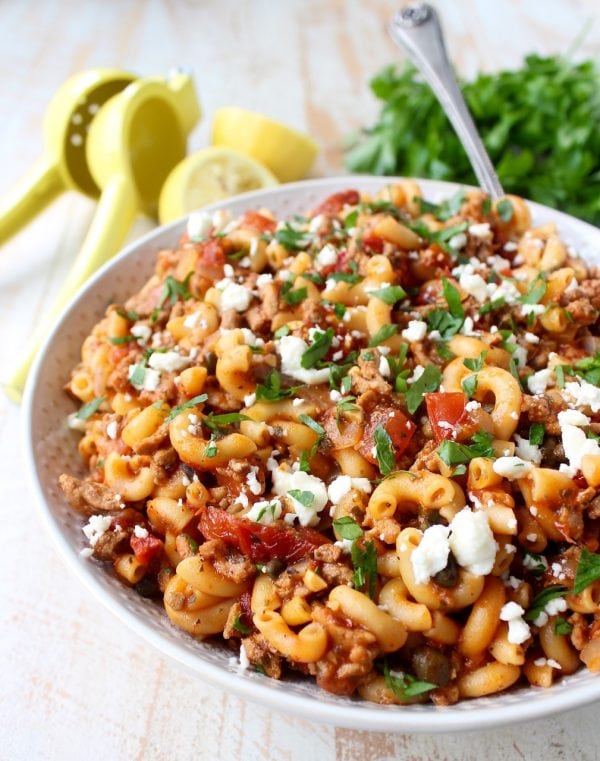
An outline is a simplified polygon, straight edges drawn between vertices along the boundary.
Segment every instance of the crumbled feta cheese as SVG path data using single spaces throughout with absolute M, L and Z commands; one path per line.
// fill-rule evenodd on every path
M 147 343 L 150 339 L 152 335 L 152 331 L 150 327 L 142 324 L 132 326 L 131 333 L 138 339 L 138 343 Z
M 270 501 L 268 500 L 257 501 L 245 515 L 245 517 L 250 520 L 263 525 L 267 525 L 280 518 L 282 511 L 282 506 L 280 500 L 274 499 Z
M 569 293 L 577 289 L 578 285 L 578 281 L 573 277 L 567 286 L 564 291 L 564 293 Z
M 480 304 L 486 301 L 488 297 L 487 282 L 478 274 L 473 274 L 465 271 L 461 276 L 459 282 L 461 288 L 467 293 L 475 298 Z
M 527 461 L 517 456 L 504 456 L 497 459 L 493 462 L 493 468 L 494 472 L 510 480 L 516 480 L 522 478 L 530 472 L 533 466 L 532 462 Z
M 540 342 L 540 337 L 530 332 L 525 332 L 524 336 L 526 341 L 530 343 L 536 344 Z
M 149 534 L 148 530 L 142 526 L 138 525 L 134 525 L 134 533 L 135 537 L 140 538 L 148 538 Z
M 486 222 L 482 222 L 484 223 L 471 224 L 468 229 L 469 234 L 475 237 L 479 238 L 483 240 L 487 240 L 491 239 L 492 235 L 490 228 L 490 224 Z
M 402 330 L 402 337 L 411 342 L 421 341 L 427 333 L 427 324 L 425 321 L 417 320 L 412 320 L 408 322 L 408 327 Z
M 187 231 L 188 235 L 191 240 L 205 238 L 210 234 L 213 225 L 211 216 L 206 211 L 198 211 L 190 214 L 187 223 Z
M 465 319 L 460 331 L 461 335 L 472 336 L 476 336 L 480 335 L 480 332 L 474 330 L 474 322 L 472 317 L 468 316 Z
M 490 300 L 495 301 L 503 299 L 505 303 L 512 305 L 519 302 L 516 301 L 521 295 L 515 284 L 510 280 L 504 279 L 500 284 L 492 283 L 487 284 L 487 288 Z
M 492 255 L 487 258 L 486 262 L 491 269 L 497 272 L 501 272 L 507 270 L 511 268 L 511 263 L 509 260 L 498 255 Z
M 349 539 L 342 539 L 334 542 L 334 545 L 341 548 L 342 552 L 349 554 L 351 551 L 353 543 L 353 540 Z
M 391 371 L 387 357 L 383 356 L 380 356 L 378 369 L 381 376 L 385 378 L 391 376 Z
M 303 405 L 305 400 L 302 398 L 294 398 L 292 402 L 293 407 L 298 407 Z
M 250 393 L 252 394 L 245 395 L 244 398 L 244 403 L 245 407 L 250 407 L 255 404 L 256 400 L 256 393 Z
M 530 444 L 529 440 L 522 437 L 517 434 L 514 437 L 517 445 L 515 451 L 517 456 L 523 460 L 529 461 L 536 465 L 540 465 L 542 457 L 542 454 L 539 446 Z
M 318 214 L 310 220 L 309 227 L 310 232 L 318 234 L 324 232 L 327 226 L 328 222 L 328 216 L 324 214 Z
M 258 276 L 256 282 L 256 287 L 260 288 L 273 281 L 273 275 L 269 273 L 263 273 Z
M 366 494 L 370 494 L 372 490 L 371 484 L 368 478 L 353 477 L 346 475 L 342 475 L 334 478 L 327 488 L 328 499 L 336 506 L 353 488 Z
M 518 368 L 522 368 L 527 364 L 527 360 L 528 352 L 526 348 L 519 345 L 513 351 L 512 355 L 516 362 Z
M 591 423 L 591 419 L 580 411 L 572 409 L 568 409 L 558 413 L 558 420 L 559 426 L 570 425 L 580 427 L 588 425 Z
M 424 374 L 425 368 L 420 365 L 416 365 L 411 376 L 407 380 L 407 384 L 411 384 L 415 382 Z
M 534 557 L 527 553 L 525 553 L 522 560 L 524 568 L 534 571 L 541 565 L 542 565 L 544 569 L 548 569 L 548 563 L 546 558 L 542 555 Z
M 300 524 L 304 526 L 312 526 L 319 522 L 318 513 L 322 511 L 328 500 L 326 486 L 322 480 L 303 471 L 291 471 L 278 467 L 272 473 L 274 493 L 280 496 L 288 495 L 290 491 L 297 490 L 310 492 L 313 496 L 313 501 L 308 507 L 292 497 L 289 498 L 295 514 Z
M 416 583 L 427 583 L 431 577 L 446 567 L 450 550 L 449 540 L 448 539 L 450 530 L 448 526 L 437 524 L 426 529 L 419 544 L 413 551 L 410 559 Z
M 562 441 L 565 457 L 569 461 L 570 475 L 581 467 L 582 458 L 586 455 L 600 455 L 600 447 L 597 440 L 588 438 L 582 429 L 574 425 L 565 424 L 561 426 Z
M 72 412 L 67 417 L 67 424 L 70 430 L 75 430 L 81 432 L 86 432 L 86 421 L 78 416 L 78 412 Z
M 281 358 L 281 371 L 293 378 L 309 385 L 313 385 L 325 382 L 329 380 L 329 368 L 317 369 L 306 369 L 301 366 L 302 355 L 307 351 L 308 346 L 304 340 L 296 336 L 283 336 L 276 344 L 277 350 Z
M 338 259 L 338 252 L 332 244 L 328 243 L 319 251 L 316 257 L 316 262 L 319 267 L 327 267 L 336 264 Z
M 527 380 L 528 389 L 533 394 L 541 394 L 546 390 L 552 374 L 552 369 L 547 368 L 531 374 Z
M 502 608 L 499 616 L 502 621 L 508 622 L 508 642 L 519 645 L 526 641 L 530 636 L 530 628 L 526 621 L 523 619 L 524 609 L 516 603 L 511 601 L 505 604 Z
M 239 659 L 239 671 L 245 671 L 250 668 L 250 662 L 247 655 L 243 644 L 240 644 Z
M 98 541 L 108 530 L 112 522 L 111 516 L 99 515 L 90 516 L 87 524 L 81 529 L 88 540 L 91 547 L 95 547 Z
M 521 304 L 521 314 L 524 316 L 534 315 L 537 316 L 544 313 L 546 309 L 546 306 L 542 304 Z
M 481 408 L 481 403 L 475 400 L 471 400 L 465 404 L 465 409 L 467 412 L 471 412 Z
M 517 250 L 519 245 L 515 242 L 513 241 L 509 241 L 504 244 L 503 249 L 504 251 L 509 252 L 513 252 Z
M 189 314 L 184 318 L 183 322 L 183 326 L 189 329 L 193 329 L 197 327 L 206 328 L 207 324 L 206 320 L 202 318 L 202 312 L 199 310 Z
M 229 281 L 228 281 L 221 293 L 220 306 L 220 311 L 234 310 L 238 312 L 243 312 L 247 310 L 252 300 L 253 296 L 252 291 L 245 286 Z
M 590 407 L 593 413 L 600 411 L 600 388 L 591 384 L 584 380 L 580 379 L 579 381 L 570 381 L 565 384 L 564 395 L 570 399 L 575 406 L 582 407 Z
M 182 356 L 179 352 L 173 351 L 165 352 L 153 352 L 148 359 L 148 363 L 151 368 L 160 372 L 169 372 L 182 370 L 190 364 L 191 360 L 189 356 Z
M 79 553 L 81 557 L 88 558 L 93 556 L 93 550 L 90 546 L 85 548 L 81 549 Z
M 452 236 L 448 241 L 448 245 L 452 248 L 456 250 L 463 249 L 467 242 L 467 237 L 463 231 Z
M 449 539 L 450 548 L 457 562 L 468 571 L 476 575 L 485 575 L 489 574 L 494 564 L 497 550 L 497 545 L 488 522 L 487 514 L 482 511 L 472 511 L 467 506 L 457 513 L 450 524 L 451 533 Z
M 150 368 L 144 368 L 144 376 L 141 384 L 135 383 L 132 382 L 132 376 L 136 369 L 137 365 L 130 365 L 128 369 L 128 378 L 134 387 L 139 390 L 155 391 L 158 387 L 160 382 L 160 373 L 158 370 Z
M 110 440 L 116 440 L 118 430 L 118 426 L 117 421 L 113 420 L 107 424 L 106 429 L 106 433 Z
M 257 479 L 257 474 L 259 470 L 258 466 L 250 466 L 250 469 L 246 476 L 246 482 L 249 488 L 251 493 L 256 496 L 260 494 L 262 490 L 262 486 L 261 482 Z

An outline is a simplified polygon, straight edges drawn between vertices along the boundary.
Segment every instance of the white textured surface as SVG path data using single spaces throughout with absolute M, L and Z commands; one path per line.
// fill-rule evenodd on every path
M 594 723 L 595 707 L 522 726 L 458 736 L 389 735 L 338 729 L 291 718 L 226 694 L 177 669 L 98 606 L 59 560 L 32 509 L 17 445 L 18 410 L 0 399 L 0 475 L 3 503 L 0 513 L 0 651 L 3 657 L 3 684 L 0 693 L 0 759 L 87 758 L 141 758 L 304 759 L 421 758 L 425 759 L 528 758 L 595 758 L 600 732 Z M 326 147 L 317 171 L 331 174 L 339 171 L 337 144 L 346 130 L 370 118 L 375 108 L 364 87 L 366 77 L 397 55 L 380 30 L 394 3 L 366 3 L 205 3 L 53 4 L 5 2 L 0 8 L 0 65 L 5 76 L 0 91 L 4 117 L 0 160 L 3 190 L 39 151 L 41 113 L 52 90 L 70 71 L 107 61 L 149 73 L 164 70 L 184 53 L 198 74 L 205 110 L 230 102 L 265 111 L 309 130 Z M 0 252 L 1 381 L 5 379 L 22 343 L 55 293 L 70 257 L 83 239 L 93 208 L 90 202 L 72 197 L 62 199 Z M 441 3 L 453 48 L 462 56 L 462 71 L 470 72 L 478 62 L 490 68 L 518 61 L 519 55 L 534 46 L 543 51 L 565 49 L 593 10 L 593 3 L 545 4 L 544 19 L 532 18 L 537 3 L 462 3 L 459 11 Z M 208 118 L 192 142 L 198 147 L 207 131 Z M 497 30 L 511 38 L 508 51 Z M 285 46 L 276 30 L 285 29 Z M 309 55 L 309 47 L 326 52 Z M 148 228 L 140 221 L 137 232 Z

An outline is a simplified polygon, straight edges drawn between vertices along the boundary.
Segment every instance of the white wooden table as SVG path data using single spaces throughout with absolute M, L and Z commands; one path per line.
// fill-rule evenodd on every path
M 19 409 L 0 394 L 0 651 L 0 760 L 75 759 L 284 759 L 353 760 L 414 759 L 595 759 L 600 741 L 598 705 L 524 726 L 452 736 L 384 735 L 314 724 L 270 711 L 217 690 L 185 674 L 150 649 L 95 603 L 66 569 L 34 515 L 18 445 Z M 383 29 L 396 3 L 386 0 L 219 0 L 177 1 L 3 0 L 0 4 L 0 192 L 6 191 L 41 150 L 41 117 L 54 90 L 70 74 L 91 66 L 115 65 L 144 74 L 159 74 L 180 63 L 194 70 L 205 114 L 190 143 L 193 149 L 206 145 L 212 111 L 221 105 L 233 104 L 261 111 L 311 133 L 323 148 L 314 175 L 342 173 L 340 145 L 345 133 L 374 119 L 378 106 L 366 88 L 370 75 L 400 56 Z M 89 200 L 65 195 L 0 252 L 0 381 L 6 381 L 28 334 L 42 320 L 87 229 L 95 207 Z M 596 0 L 538 0 L 436 2 L 444 20 L 452 55 L 463 75 L 518 64 L 523 54 L 533 50 L 545 53 L 564 51 L 599 9 Z M 600 26 L 595 25 L 581 49 L 582 56 L 598 53 Z M 131 238 L 150 228 L 149 221 L 139 220 Z

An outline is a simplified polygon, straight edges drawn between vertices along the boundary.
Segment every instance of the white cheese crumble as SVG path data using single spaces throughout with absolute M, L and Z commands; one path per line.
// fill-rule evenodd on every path
M 296 490 L 310 492 L 313 496 L 312 503 L 308 507 L 292 497 L 288 497 L 295 513 L 291 516 L 291 520 L 297 519 L 302 526 L 311 526 L 317 524 L 319 519 L 318 513 L 323 510 L 328 500 L 326 486 L 322 480 L 303 471 L 289 471 L 279 467 L 272 471 L 273 485 L 273 492 L 279 496 L 289 495 L 290 491 Z
M 250 393 L 252 394 L 245 395 L 244 398 L 244 403 L 245 407 L 250 407 L 255 404 L 256 400 L 256 393 Z
M 91 547 L 95 547 L 98 541 L 108 530 L 111 524 L 113 518 L 103 515 L 94 515 L 90 516 L 87 524 L 81 529 L 88 540 Z
M 273 275 L 269 273 L 263 273 L 258 276 L 256 282 L 256 287 L 260 288 L 273 281 Z
M 411 376 L 407 380 L 407 384 L 411 384 L 415 382 L 422 376 L 425 371 L 424 367 L 420 365 L 416 365 Z
M 450 527 L 441 525 L 432 525 L 424 532 L 419 544 L 413 551 L 411 555 L 411 563 L 416 583 L 427 583 L 431 577 L 446 567 L 450 550 L 449 539 Z
M 366 494 L 370 494 L 372 490 L 371 484 L 368 478 L 352 477 L 348 475 L 341 475 L 333 479 L 327 488 L 328 497 L 332 504 L 336 505 L 353 489 L 359 490 Z
M 152 331 L 150 327 L 146 325 L 141 324 L 132 326 L 131 330 L 131 334 L 135 336 L 138 340 L 138 343 L 147 343 L 150 339 L 152 335 Z
M 280 518 L 282 511 L 282 506 L 280 500 L 276 499 L 271 500 L 265 500 L 256 502 L 244 516 L 251 521 L 259 523 L 263 525 L 267 525 Z
M 306 369 L 301 366 L 302 355 L 306 352 L 309 347 L 304 340 L 296 336 L 283 336 L 276 344 L 276 348 L 281 358 L 281 369 L 283 373 L 293 378 L 309 385 L 315 385 L 329 381 L 329 368 L 317 369 Z
M 116 440 L 118 430 L 118 426 L 117 421 L 113 420 L 107 424 L 106 429 L 106 433 L 108 437 L 112 440 Z
M 86 432 L 86 421 L 78 416 L 78 412 L 72 412 L 67 417 L 67 424 L 70 430 L 75 430 L 81 432 Z
M 465 271 L 461 276 L 459 282 L 461 288 L 467 293 L 475 298 L 480 304 L 486 301 L 488 297 L 487 283 L 485 281 L 479 274 L 475 274 L 471 272 Z
M 220 310 L 222 312 L 233 309 L 238 312 L 243 312 L 247 310 L 252 300 L 253 296 L 252 291 L 243 285 L 238 284 L 227 280 L 222 280 L 217 285 L 218 289 L 220 285 L 225 284 L 221 291 Z
M 501 610 L 499 616 L 502 621 L 508 622 L 508 642 L 519 645 L 526 641 L 530 635 L 530 627 L 523 618 L 525 611 L 518 603 L 512 601 L 505 604 Z
M 593 413 L 600 411 L 600 388 L 593 385 L 584 380 L 570 381 L 565 384 L 564 395 L 572 400 L 573 405 L 581 407 L 590 407 Z
M 148 538 L 149 534 L 148 530 L 142 526 L 138 525 L 134 525 L 134 533 L 135 537 L 140 538 Z
M 207 237 L 210 233 L 213 225 L 211 216 L 206 211 L 198 211 L 190 214 L 187 224 L 187 232 L 191 240 Z
M 600 455 L 600 447 L 597 440 L 588 438 L 582 429 L 573 425 L 566 424 L 561 426 L 562 442 L 565 456 L 569 463 L 570 475 L 572 476 L 576 470 L 580 469 L 582 460 L 585 455 Z M 563 468 L 562 472 L 566 472 Z
M 179 352 L 173 351 L 165 352 L 153 352 L 148 359 L 148 363 L 151 368 L 160 372 L 169 372 L 182 370 L 190 364 L 191 358 L 187 356 L 182 356 Z
M 132 382 L 132 377 L 136 369 L 137 365 L 130 365 L 128 369 L 128 379 L 136 389 L 141 390 L 154 391 L 158 388 L 160 381 L 160 373 L 158 370 L 150 368 L 144 368 L 144 376 L 141 384 Z
M 528 439 L 523 438 L 516 433 L 514 437 L 517 445 L 515 451 L 517 456 L 523 460 L 529 461 L 536 465 L 540 465 L 542 457 L 542 454 L 539 446 L 531 444 Z
M 571 425 L 579 427 L 585 426 L 590 424 L 591 420 L 590 418 L 578 410 L 568 409 L 558 413 L 558 423 L 561 428 L 565 425 Z
M 385 378 L 390 377 L 391 371 L 389 363 L 387 357 L 383 356 L 380 356 L 378 369 L 381 376 Z
M 473 512 L 466 506 L 455 515 L 450 525 L 451 533 L 449 539 L 450 548 L 457 562 L 469 572 L 476 575 L 486 575 L 490 573 L 494 564 L 497 550 L 497 545 L 488 522 L 487 513 L 480 511 Z
M 408 327 L 402 330 L 402 336 L 411 342 L 422 341 L 427 333 L 427 324 L 425 321 L 417 320 L 412 320 L 408 322 Z
M 530 332 L 525 332 L 524 337 L 527 342 L 535 344 L 539 343 L 540 340 L 539 336 L 536 335 Z
M 553 371 L 549 368 L 546 368 L 530 375 L 527 380 L 528 389 L 533 394 L 542 394 L 546 389 Z
M 260 494 L 262 490 L 262 485 L 258 479 L 257 474 L 259 470 L 258 466 L 250 466 L 250 469 L 246 476 L 246 482 L 249 488 L 251 493 L 256 496 Z
M 449 239 L 448 244 L 452 249 L 458 250 L 463 249 L 467 242 L 467 237 L 464 232 L 460 232 L 455 234 Z
M 338 252 L 332 244 L 328 243 L 319 251 L 316 257 L 316 262 L 319 267 L 327 267 L 336 264 L 338 259 Z
M 469 234 L 475 237 L 479 238 L 483 240 L 489 240 L 492 236 L 489 223 L 485 222 L 481 223 L 471 224 L 468 229 Z
M 533 467 L 532 462 L 527 461 L 517 456 L 504 456 L 497 459 L 493 462 L 493 468 L 494 472 L 510 480 L 517 480 L 522 478 L 530 472 Z
M 522 304 L 521 307 L 521 315 L 526 316 L 532 315 L 537 316 L 544 313 L 546 309 L 546 306 L 542 304 Z

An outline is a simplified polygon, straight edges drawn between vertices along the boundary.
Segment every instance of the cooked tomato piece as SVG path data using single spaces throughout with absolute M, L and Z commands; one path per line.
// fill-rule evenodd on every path
M 237 548 L 254 562 L 265 563 L 275 559 L 290 563 L 303 558 L 318 546 L 329 541 L 326 537 L 314 530 L 306 527 L 292 527 L 280 521 L 267 525 L 262 525 L 229 513 L 225 510 L 208 506 L 201 514 L 199 526 L 201 533 L 208 539 L 220 539 L 226 543 Z
M 226 262 L 226 256 L 222 245 L 219 240 L 209 239 L 209 240 L 196 244 L 200 254 L 197 266 L 198 273 L 213 280 L 217 280 L 222 278 L 224 274 L 224 266 Z
M 360 200 L 360 196 L 358 190 L 349 190 L 333 194 L 327 198 L 317 207 L 312 212 L 314 216 L 321 214 L 339 214 L 345 205 L 357 205 Z
M 416 429 L 416 425 L 400 409 L 388 407 L 375 407 L 369 415 L 369 420 L 365 427 L 362 438 L 357 448 L 360 454 L 373 464 L 377 464 L 378 460 L 374 453 L 375 449 L 374 433 L 378 426 L 383 425 L 393 444 L 396 461 L 402 455 L 408 446 Z
M 427 413 L 432 426 L 435 438 L 438 443 L 444 439 L 451 439 L 454 431 L 458 428 L 459 424 L 464 422 L 467 415 L 465 408 L 467 401 L 466 395 L 461 392 L 434 392 L 425 394 Z
M 362 241 L 362 245 L 365 250 L 371 253 L 381 254 L 383 251 L 384 243 L 383 239 L 371 233 L 368 233 L 363 236 Z
M 144 565 L 149 565 L 153 560 L 159 556 L 162 551 L 163 544 L 161 540 L 152 535 L 145 537 L 139 537 L 132 535 L 130 539 L 130 545 L 134 553 L 137 560 Z
M 242 219 L 241 226 L 261 233 L 274 231 L 276 227 L 276 222 L 273 220 L 255 211 L 246 211 Z

